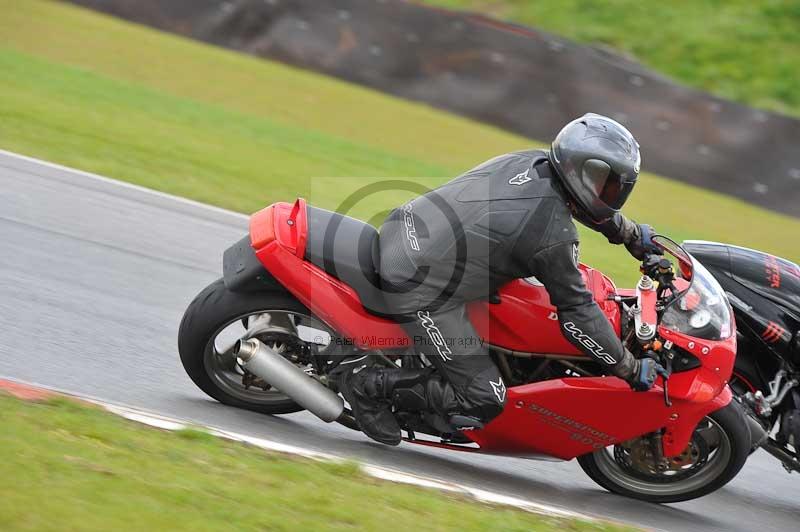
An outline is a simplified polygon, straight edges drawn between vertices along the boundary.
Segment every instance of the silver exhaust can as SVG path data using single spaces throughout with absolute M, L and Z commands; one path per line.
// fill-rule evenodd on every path
M 344 404 L 342 398 L 321 383 L 309 376 L 303 371 L 279 354 L 255 338 L 238 341 L 233 352 L 242 367 L 263 380 L 281 392 L 285 394 L 304 408 L 326 422 L 332 422 L 338 419 L 344 411 Z

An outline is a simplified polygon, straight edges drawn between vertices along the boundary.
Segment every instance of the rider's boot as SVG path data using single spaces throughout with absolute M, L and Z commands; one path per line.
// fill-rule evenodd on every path
M 349 365 L 342 364 L 342 371 L 339 378 L 339 389 L 349 404 L 361 430 L 368 436 L 374 440 L 384 444 L 396 446 L 401 442 L 401 429 L 392 411 L 391 396 L 391 391 L 387 386 L 386 375 L 398 369 L 373 367 L 365 363 Z
M 451 433 L 466 430 L 483 428 L 483 423 L 478 418 L 462 413 L 453 387 L 438 375 L 431 375 L 430 370 L 399 370 L 386 376 L 385 383 L 387 394 L 391 391 L 392 402 L 397 410 L 402 411 L 424 413 L 426 419 L 430 425 L 443 433 Z
M 413 369 L 373 367 L 365 363 L 342 364 L 344 370 L 341 374 L 339 389 L 350 405 L 361 430 L 372 439 L 388 445 L 398 445 L 401 440 L 401 429 L 393 413 L 393 407 L 400 411 L 425 413 L 431 424 L 446 433 L 483 427 L 483 423 L 476 417 L 461 414 L 458 401 L 451 385 L 436 375 L 432 375 L 432 369 Z

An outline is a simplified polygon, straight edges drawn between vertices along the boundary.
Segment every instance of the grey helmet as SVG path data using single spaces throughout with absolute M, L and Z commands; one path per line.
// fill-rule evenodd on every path
M 620 210 L 635 186 L 640 168 L 639 144 L 628 130 L 616 121 L 601 115 L 588 113 L 566 125 L 558 134 L 552 144 L 549 154 L 550 162 L 563 186 L 582 215 L 597 224 L 604 222 Z

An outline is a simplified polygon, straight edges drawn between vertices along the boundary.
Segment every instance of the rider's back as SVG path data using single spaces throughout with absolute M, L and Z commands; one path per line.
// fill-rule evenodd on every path
M 446 291 L 462 300 L 484 297 L 509 280 L 535 274 L 529 268 L 529 258 L 539 250 L 561 242 L 577 242 L 577 233 L 567 206 L 549 176 L 545 152 L 538 149 L 507 154 L 492 159 L 393 211 L 382 226 L 380 238 L 382 277 L 394 283 L 405 280 L 411 265 L 415 270 L 424 269 L 424 285 L 437 292 Z

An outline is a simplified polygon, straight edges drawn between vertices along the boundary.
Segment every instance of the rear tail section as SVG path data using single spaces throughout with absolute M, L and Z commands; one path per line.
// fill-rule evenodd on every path
M 239 254 L 252 253 L 271 282 L 277 282 L 291 293 L 313 313 L 341 335 L 341 341 L 362 349 L 404 348 L 409 344 L 408 337 L 397 323 L 370 313 L 364 306 L 362 298 L 354 287 L 324 270 L 322 260 L 340 261 L 339 267 L 334 263 L 331 270 L 346 273 L 359 263 L 360 248 L 350 241 L 341 243 L 346 246 L 354 245 L 343 254 L 334 252 L 328 257 L 319 248 L 332 237 L 326 227 L 313 229 L 324 233 L 313 237 L 313 255 L 319 259 L 311 262 L 307 247 L 309 240 L 309 209 L 303 199 L 298 199 L 294 204 L 278 203 L 269 206 L 253 215 L 250 222 L 250 250 L 242 250 Z M 252 278 L 257 267 L 252 260 L 236 262 L 232 259 L 227 268 L 235 278 L 239 269 L 243 276 Z M 340 220 L 347 217 L 331 213 L 330 218 L 339 222 L 345 227 L 348 222 Z M 359 289 L 365 294 L 369 286 L 360 285 Z M 231 283 L 246 285 L 245 281 Z M 230 250 L 232 258 L 236 254 Z

